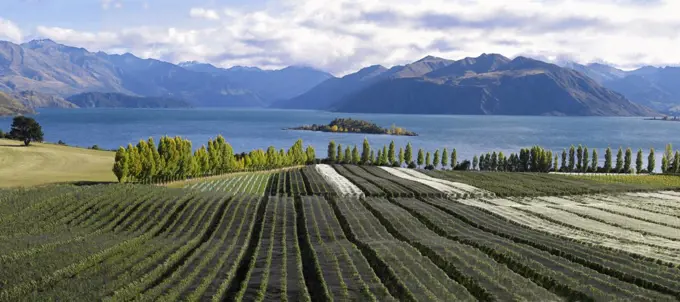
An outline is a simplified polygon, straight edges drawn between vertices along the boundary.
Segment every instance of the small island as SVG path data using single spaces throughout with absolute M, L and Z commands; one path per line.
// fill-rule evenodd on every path
M 374 123 L 366 121 L 347 118 L 336 118 L 327 125 L 318 125 L 316 124 L 284 129 L 285 130 L 296 130 L 311 131 L 332 132 L 354 133 L 375 134 L 392 135 L 403 136 L 417 136 L 416 132 L 409 131 L 393 125 L 389 128 L 383 128 Z

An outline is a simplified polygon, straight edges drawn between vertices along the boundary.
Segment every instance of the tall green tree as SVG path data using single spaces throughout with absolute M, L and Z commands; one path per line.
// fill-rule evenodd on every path
M 220 149 L 220 153 L 222 157 L 220 170 L 224 173 L 233 171 L 235 168 L 235 164 L 234 151 L 232 146 L 220 135 L 217 138 Z M 300 154 L 303 154 L 302 146 L 302 142 L 303 141 L 299 140 L 293 145 L 296 146 L 293 150 L 299 160 Z M 191 141 L 185 140 L 185 146 L 187 144 L 191 145 Z
M 413 161 L 413 150 L 411 144 L 409 143 L 411 142 L 407 143 L 405 151 L 405 164 L 408 165 Z
M 281 166 L 279 164 L 280 162 L 278 158 L 278 153 L 275 147 L 273 146 L 269 146 L 265 154 L 266 160 L 266 164 L 268 168 L 277 168 Z
M 383 146 L 382 152 L 380 160 L 380 165 L 388 165 L 389 163 L 388 155 L 388 151 L 386 146 Z
M 327 154 L 327 159 L 329 162 L 333 162 L 336 161 L 336 152 L 337 148 L 335 142 L 332 140 L 331 140 L 328 145 Z
M 557 155 L 556 154 L 554 158 L 553 169 L 554 171 L 558 171 L 559 167 L 559 156 Z
M 431 156 L 430 152 L 428 151 L 426 154 L 425 164 L 426 166 L 427 167 L 432 165 Z
M 14 139 L 23 141 L 24 145 L 27 146 L 33 141 L 42 142 L 44 134 L 41 125 L 34 119 L 29 117 L 23 116 L 17 116 L 13 118 L 9 135 Z
M 636 156 L 636 173 L 642 173 L 643 167 L 643 154 L 642 149 L 639 149 Z
M 433 160 L 433 164 L 434 168 L 437 168 L 439 166 L 440 160 L 440 153 L 439 149 L 437 149 L 434 154 Z
M 374 165 L 382 165 L 382 163 L 383 153 L 381 149 L 378 149 L 376 158 L 375 159 L 373 162 Z
M 621 147 L 619 147 L 617 154 L 616 162 L 616 166 L 615 170 L 618 174 L 619 173 L 623 172 L 623 166 L 624 162 L 623 157 L 623 152 Z
M 563 149 L 561 157 L 562 159 L 562 163 L 560 169 L 563 172 L 567 170 L 567 153 L 566 149 Z
M 497 170 L 500 171 L 505 171 L 506 169 L 506 159 L 504 153 L 501 151 L 500 151 L 497 156 L 498 160 L 498 165 Z
M 337 146 L 336 158 L 335 162 L 338 163 L 338 164 L 343 163 L 344 159 L 342 146 L 343 145 L 339 144 Z
M 457 165 L 457 150 L 454 148 L 451 154 L 451 168 L 454 169 Z
M 582 145 L 579 144 L 578 148 L 577 149 L 577 163 L 576 167 L 577 171 L 581 172 L 582 168 L 583 160 L 583 149 Z
M 307 164 L 312 164 L 315 162 L 316 158 L 315 150 L 313 146 L 309 145 L 307 147 L 305 151 L 306 154 Z
M 441 160 L 442 167 L 445 169 L 448 165 L 449 154 L 447 148 L 444 148 L 442 153 Z
M 623 171 L 626 173 L 631 173 L 632 156 L 632 152 L 631 148 L 627 148 L 625 152 L 624 160 L 624 164 Z
M 370 155 L 367 162 L 365 163 L 370 164 L 371 164 L 375 163 L 376 159 L 375 154 L 375 150 L 370 150 Z
M 674 158 L 673 171 L 673 173 L 680 173 L 680 151 L 676 151 Z
M 605 162 L 604 169 L 605 173 L 610 173 L 612 169 L 612 152 L 610 147 L 608 147 L 605 152 Z
M 477 170 L 478 168 L 479 160 L 476 154 L 473 158 L 473 170 Z
M 648 173 L 653 173 L 655 169 L 655 152 L 654 148 L 650 148 L 650 152 L 648 156 L 647 169 Z
M 494 150 L 490 158 L 490 170 L 492 171 L 496 171 L 498 167 L 498 159 L 497 154 Z
M 291 159 L 293 165 L 302 165 L 306 163 L 307 161 L 306 153 L 305 153 L 303 145 L 303 141 L 299 138 L 291 147 L 289 150 L 290 155 Z M 233 155 L 233 150 L 231 152 Z
M 389 150 L 387 155 L 388 159 L 388 163 L 391 164 L 396 162 L 396 157 L 395 144 L 393 140 L 392 140 L 389 145 Z
M 113 169 L 112 169 L 118 180 L 121 183 L 125 182 L 128 175 L 128 155 L 126 150 L 121 146 L 117 151 L 115 157 Z
M 584 147 L 583 154 L 582 171 L 583 173 L 587 173 L 588 172 L 589 164 L 590 164 L 589 157 L 589 151 L 587 147 Z
M 355 144 L 352 150 L 352 164 L 356 164 L 355 165 L 360 163 L 361 159 L 358 149 L 356 145 Z
M 128 144 L 127 152 L 129 161 L 128 170 L 128 178 L 135 180 L 140 180 L 142 172 L 142 161 L 138 152 L 137 148 L 133 147 L 132 144 Z
M 420 167 L 425 163 L 424 154 L 422 149 L 419 149 L 417 157 L 417 161 L 418 167 Z
M 665 152 L 662 160 L 662 172 L 666 173 L 670 172 L 670 169 L 674 160 L 672 144 L 670 144 L 670 143 L 666 145 Z M 663 159 L 665 159 L 665 166 L 663 163 L 664 163 Z
M 373 156 L 371 154 L 372 151 L 368 140 L 366 139 L 368 138 L 364 138 L 362 149 L 361 165 L 362 164 L 368 164 L 371 160 Z
M 570 172 L 574 172 L 575 166 L 575 148 L 572 144 L 569 150 L 569 154 L 568 171 Z
M 347 146 L 345 150 L 344 157 L 344 163 L 348 164 L 352 162 L 352 155 L 351 150 L 349 146 Z
M 592 154 L 591 165 L 591 169 L 594 173 L 598 172 L 598 154 L 597 149 L 593 149 Z
M 398 162 L 399 166 L 401 166 L 403 165 L 405 160 L 405 156 L 404 151 L 402 147 L 399 148 L 398 158 Z

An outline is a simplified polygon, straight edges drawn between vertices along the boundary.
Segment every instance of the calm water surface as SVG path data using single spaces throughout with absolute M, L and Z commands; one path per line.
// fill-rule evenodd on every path
M 212 137 L 222 134 L 237 152 L 272 146 L 279 148 L 289 147 L 297 137 L 314 146 L 319 156 L 325 155 L 327 144 L 331 139 L 343 145 L 361 145 L 363 138 L 367 136 L 373 147 L 380 146 L 394 140 L 399 145 L 405 145 L 408 140 L 416 147 L 432 151 L 446 147 L 450 150 L 457 148 L 460 158 L 470 158 L 475 154 L 488 151 L 516 152 L 519 148 L 539 145 L 555 150 L 561 150 L 578 143 L 597 148 L 628 146 L 637 148 L 662 150 L 667 142 L 680 146 L 677 134 L 680 129 L 680 122 L 647 121 L 641 118 L 601 117 L 540 117 L 518 116 L 449 116 L 370 114 L 349 114 L 313 111 L 245 109 L 82 109 L 75 110 L 44 109 L 35 117 L 43 127 L 46 141 L 54 142 L 61 140 L 71 145 L 84 146 L 98 145 L 103 148 L 112 149 L 150 137 L 158 138 L 163 135 L 180 136 L 190 139 L 198 147 Z M 326 124 L 336 117 L 349 117 L 368 120 L 385 127 L 393 124 L 417 132 L 419 137 L 398 137 L 392 136 L 295 131 L 287 131 L 282 128 L 314 123 Z M 0 118 L 0 128 L 8 132 L 11 118 Z M 604 150 L 600 150 L 599 155 L 604 156 Z

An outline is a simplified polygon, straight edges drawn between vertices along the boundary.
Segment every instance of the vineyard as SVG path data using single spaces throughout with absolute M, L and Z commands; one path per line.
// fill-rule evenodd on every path
M 126 301 L 340 301 L 680 301 L 680 192 L 673 176 L 611 177 L 605 179 L 530 173 L 424 171 L 400 168 L 347 165 L 313 165 L 278 171 L 250 173 L 191 181 L 174 188 L 148 185 L 120 184 L 81 186 L 62 185 L 0 190 L 0 301 L 33 301 L 37 300 L 88 301 L 99 300 Z

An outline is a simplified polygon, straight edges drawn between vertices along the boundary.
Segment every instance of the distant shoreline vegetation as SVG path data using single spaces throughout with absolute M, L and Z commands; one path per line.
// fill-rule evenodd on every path
M 402 136 L 417 136 L 417 133 L 392 125 L 390 128 L 384 128 L 377 125 L 377 124 L 362 120 L 358 120 L 349 118 L 346 119 L 342 118 L 336 118 L 327 125 L 319 125 L 315 124 L 311 125 L 307 125 L 291 128 L 285 128 L 284 130 L 318 131 L 323 132 L 355 133 L 391 135 Z

